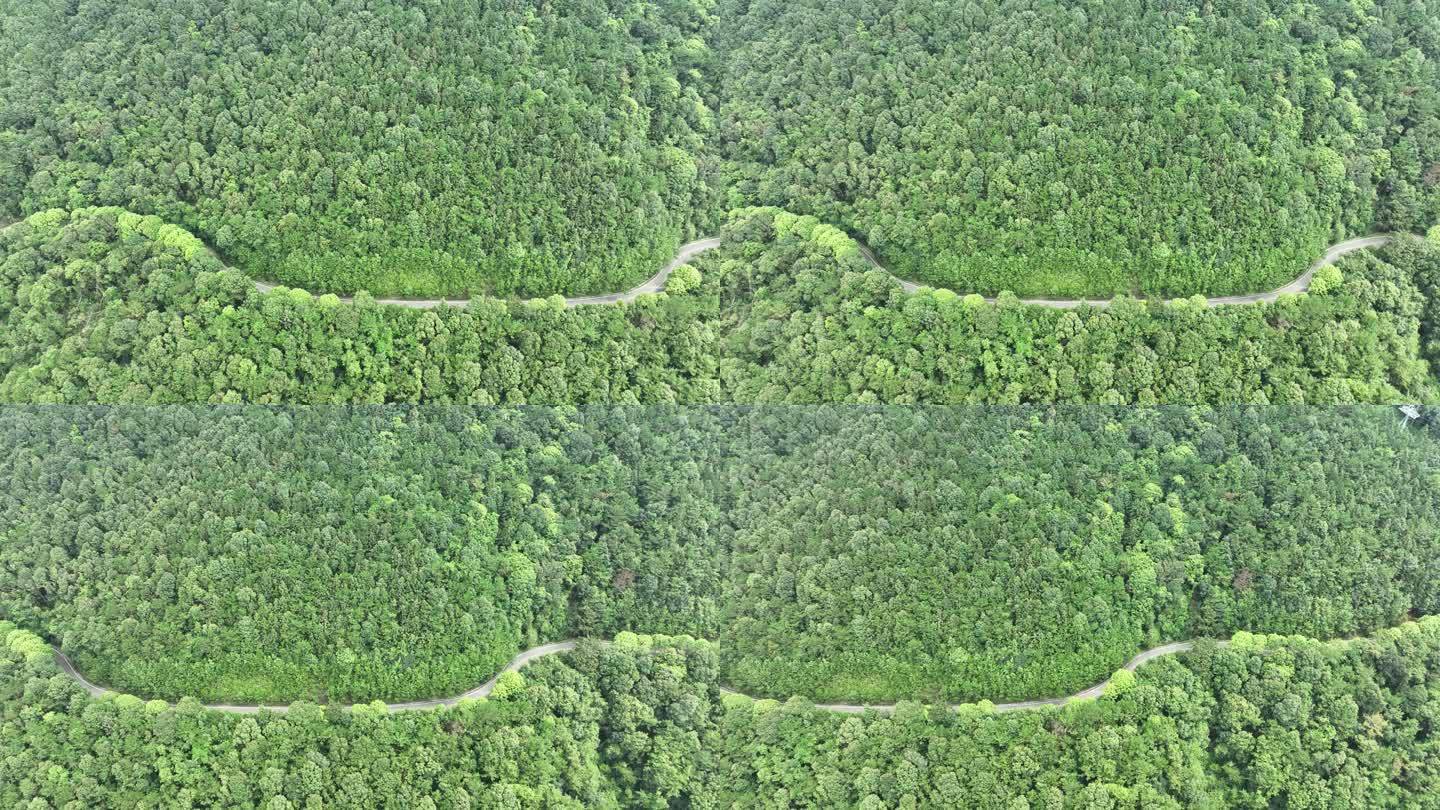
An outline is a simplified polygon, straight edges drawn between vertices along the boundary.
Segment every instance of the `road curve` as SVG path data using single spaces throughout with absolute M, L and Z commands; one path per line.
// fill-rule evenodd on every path
M 1247 304 L 1276 301 L 1281 295 L 1307 292 L 1316 272 L 1351 253 L 1383 246 L 1398 238 L 1392 234 L 1372 234 L 1342 241 L 1331 246 L 1297 278 L 1282 286 L 1265 292 L 1205 298 L 1206 303 L 1211 306 Z M 676 269 L 696 256 L 721 246 L 722 238 L 706 237 L 682 245 L 674 258 L 649 279 L 626 291 L 592 296 L 568 297 L 563 300 L 566 307 L 631 302 L 641 295 L 662 292 L 668 279 Z M 472 299 L 429 299 L 384 298 L 375 300 L 380 304 L 416 309 L 431 309 L 445 306 L 466 307 Z M 1104 308 L 1110 306 L 1113 300 L 1022 298 L 1019 303 L 1031 306 L 1058 309 L 1073 309 L 1085 306 Z M 901 279 L 889 271 L 865 244 L 855 241 L 860 253 L 874 267 L 888 274 L 898 282 L 904 292 L 913 293 L 929 286 L 920 283 Z M 257 280 L 253 285 L 259 293 L 267 293 L 283 286 Z M 1 232 L 19 222 L 0 223 Z M 337 296 L 344 303 L 354 302 L 352 296 Z M 997 303 L 997 297 L 984 297 L 987 303 Z M 1413 234 L 1402 235 L 1417 240 L 1422 238 Z M 207 244 L 212 256 L 219 256 Z
M 489 697 L 502 673 L 519 670 L 537 659 L 574 650 L 579 640 L 564 640 L 531 648 L 516 655 L 499 674 L 479 686 L 457 696 L 417 701 L 384 704 L 387 710 L 393 712 L 424 710 L 452 706 L 463 700 Z M 1007 712 L 1064 705 L 1076 700 L 1093 699 L 1103 694 L 1109 683 L 1109 679 L 1069 696 L 994 704 L 994 712 Z M 1146 663 L 1157 658 L 1189 651 L 1195 646 L 1196 641 L 1181 641 L 1160 646 L 1140 652 L 1123 665 L 1124 670 L 1134 671 Z M 56 662 L 60 669 L 94 697 L 115 693 L 86 679 L 59 648 L 52 646 Z M 817 709 L 839 713 L 858 714 L 868 711 L 892 713 L 896 704 L 862 704 L 826 703 L 814 705 Z M 203 708 L 226 713 L 255 714 L 263 710 L 280 713 L 287 712 L 289 707 L 281 705 L 268 706 L 229 704 L 205 704 Z M 737 690 L 721 687 L 722 693 L 746 696 Z M 347 710 L 368 704 L 351 704 L 341 707 Z M 1215 642 L 1217 646 L 1228 646 L 1228 641 L 1220 640 Z M 955 709 L 964 704 L 950 704 L 950 708 Z
M 1248 304 L 1275 301 L 1283 294 L 1306 292 L 1318 270 L 1353 252 L 1383 246 L 1391 242 L 1396 237 L 1388 234 L 1374 234 L 1344 241 L 1333 245 L 1296 279 L 1276 289 L 1260 293 L 1206 298 L 1207 305 Z M 564 306 L 571 307 L 632 301 L 642 294 L 661 292 L 672 271 L 696 256 L 719 247 L 723 243 L 719 237 L 710 237 L 686 243 L 668 264 L 648 280 L 627 291 L 602 295 L 564 298 Z M 1024 298 L 1019 301 L 1026 305 L 1058 309 L 1073 309 L 1085 306 L 1104 308 L 1112 304 L 1111 300 Z M 444 306 L 465 307 L 471 299 L 422 299 L 386 298 L 376 299 L 377 303 L 416 309 L 429 309 Z M 864 244 L 857 242 L 860 253 L 871 265 L 891 275 L 906 293 L 914 293 L 928 286 L 895 277 Z M 280 285 L 256 281 L 255 287 L 261 294 L 275 289 Z M 985 302 L 997 303 L 996 297 L 985 297 Z M 353 298 L 342 295 L 341 302 L 351 302 Z

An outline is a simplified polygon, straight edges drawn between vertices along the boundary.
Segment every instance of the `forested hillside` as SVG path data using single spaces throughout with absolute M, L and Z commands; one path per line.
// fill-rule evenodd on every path
M 1126 301 L 1106 309 L 1054 310 L 1023 306 L 1008 298 L 994 306 L 941 291 L 910 294 L 859 258 L 855 243 L 833 228 L 767 208 L 737 212 L 725 231 L 726 247 L 697 258 L 698 286 L 617 305 L 564 308 L 556 298 L 524 303 L 481 299 L 461 308 L 419 311 L 286 290 L 260 295 L 243 275 L 224 269 L 185 231 L 114 209 L 43 212 L 0 233 L 0 402 L 263 402 L 278 403 L 403 402 L 496 404 L 788 402 L 997 403 L 1297 403 L 1435 401 L 1434 380 L 1420 345 L 1439 334 L 1434 275 L 1440 248 L 1417 243 L 1350 258 L 1305 294 L 1269 304 L 1223 307 Z
M 1440 219 L 1440 10 L 1431 0 L 1292 3 L 1277 0 L 1155 3 L 1142 0 L 1083 4 L 1021 0 L 786 0 L 722 0 L 713 49 L 724 64 L 718 133 L 731 174 L 730 203 L 777 205 L 821 217 L 862 237 L 901 275 L 968 291 L 1070 297 L 1140 290 L 1150 294 L 1250 292 L 1280 286 L 1334 237 L 1375 229 L 1420 230 Z
M 699 155 L 714 118 L 703 99 L 708 4 L 669 0 L 621 4 L 592 0 L 555 4 L 482 0 L 273 2 L 269 0 L 85 0 L 78 2 L 6 3 L 0 28 L 0 219 L 57 206 L 118 205 L 188 226 L 249 273 L 321 291 L 417 294 L 589 292 L 620 288 L 645 278 L 670 255 L 712 198 L 710 172 Z
M 0 0 L 0 807 L 33 810 L 169 807 L 748 810 L 752 808 L 1440 808 L 1440 36 L 1440 0 L 305 0 Z M 1062 697 L 1110 677 L 1103 698 L 997 714 L 990 702 Z M 458 696 L 495 677 L 485 700 L 392 715 L 382 703 Z M 1142 650 L 1167 654 L 1134 673 L 1118 668 Z M 814 702 L 899 705 L 852 714 Z M 543 659 L 497 675 L 521 649 Z M 119 692 L 92 698 L 74 672 Z
M 1424 356 L 1428 359 L 1432 369 L 1440 369 L 1440 224 L 1432 230 L 1432 236 L 1423 244 L 1398 245 L 1387 252 L 1387 256 L 1408 269 L 1424 301 L 1424 307 L 1420 315 L 1420 333 Z
M 419 294 L 596 292 L 623 289 L 654 271 L 680 241 L 727 208 L 770 204 L 821 217 L 866 240 L 902 275 L 969 291 L 1049 295 L 1241 293 L 1277 286 L 1337 238 L 1376 229 L 1420 231 L 1440 220 L 1440 15 L 1432 0 L 1108 3 L 1081 8 L 1059 2 L 911 0 L 882 4 L 853 0 L 502 3 L 486 0 L 284 3 L 256 0 L 19 3 L 0 27 L 0 219 L 56 208 L 115 205 L 187 226 L 248 273 L 320 291 Z
M 330 703 L 459 694 L 489 678 L 520 648 L 577 635 L 607 637 L 625 629 L 717 635 L 716 581 L 725 537 L 712 484 L 724 448 L 706 414 L 655 410 L 327 408 L 11 408 L 0 409 L 0 444 L 11 449 L 0 462 L 0 616 L 49 633 L 94 680 L 139 694 L 260 702 L 301 698 Z
M 214 407 L 8 407 L 0 417 L 0 583 L 0 616 L 48 636 L 97 682 L 143 695 L 246 701 L 404 699 L 458 694 L 487 679 L 520 648 L 576 636 L 609 637 L 621 631 L 684 633 L 719 640 L 726 680 L 755 694 L 862 700 L 1012 698 L 1068 693 L 1097 681 L 1144 646 L 1247 629 L 1341 636 L 1440 610 L 1440 443 L 1383 408 L 747 408 Z
M 1212 307 L 1188 298 L 1165 303 L 1119 300 L 1106 309 L 1061 310 L 1023 306 L 1007 295 L 996 305 L 941 290 L 904 295 L 893 280 L 863 261 L 854 242 L 832 227 L 768 208 L 737 212 L 727 233 L 737 261 L 716 259 L 724 303 L 723 389 L 738 401 L 940 403 L 981 402 L 1152 403 L 1297 403 L 1435 401 L 1434 378 L 1419 349 L 1420 335 L 1440 335 L 1440 312 L 1422 290 L 1433 290 L 1437 246 L 1403 240 L 1374 254 L 1351 256 L 1305 295 L 1284 297 L 1272 304 Z
M 365 295 L 353 306 L 294 290 L 258 295 L 248 277 L 222 268 L 188 232 L 115 209 L 87 209 L 74 213 L 42 212 L 0 234 L 0 369 L 0 400 L 11 402 L 254 403 L 433 402 L 486 404 L 717 401 L 712 319 L 695 317 L 689 300 L 564 310 L 554 298 L 521 304 L 483 298 L 467 308 L 418 311 L 376 305 Z
M 735 523 L 720 636 L 725 677 L 740 691 L 783 698 L 797 693 L 819 701 L 1023 699 L 1067 694 L 1100 681 L 1140 649 L 1191 637 L 1224 637 L 1244 628 L 1332 638 L 1392 625 L 1411 611 L 1429 615 L 1440 608 L 1440 443 L 1400 427 L 1390 408 L 847 408 L 760 408 L 751 413 L 752 442 L 737 465 L 734 504 L 723 510 Z

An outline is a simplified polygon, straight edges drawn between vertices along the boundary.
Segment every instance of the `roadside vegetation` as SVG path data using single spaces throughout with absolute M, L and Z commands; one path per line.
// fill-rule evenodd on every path
M 366 705 L 347 713 L 307 703 L 295 705 L 289 713 L 248 716 L 203 711 L 192 699 L 173 704 L 124 696 L 92 700 L 56 670 L 49 654 L 34 652 L 35 638 L 0 620 L 0 804 L 12 808 L 151 807 L 159 797 L 182 806 L 292 808 L 581 808 L 655 807 L 705 801 L 706 766 L 721 710 L 714 684 L 714 654 L 703 645 L 666 639 L 653 648 L 586 647 L 535 663 L 489 699 L 467 702 L 451 709 L 393 714 Z
M 189 695 L 212 701 L 271 702 L 301 698 L 326 703 L 459 695 L 492 676 L 521 648 L 574 636 L 608 638 L 622 630 L 716 634 L 715 573 L 723 532 L 708 482 L 719 465 L 714 427 L 699 433 L 682 413 L 554 409 L 269 408 L 220 406 L 191 408 L 0 408 L 0 437 L 13 452 L 0 465 L 12 489 L 0 506 L 0 616 L 48 633 L 94 681 L 148 697 Z
M 1345 644 L 1299 638 L 1240 636 L 1229 649 L 1206 648 L 1145 666 L 1129 686 L 1094 702 L 1053 710 L 993 715 L 978 707 L 952 714 L 912 704 L 889 716 L 848 717 L 812 709 L 803 701 L 734 705 L 726 714 L 721 728 L 719 807 L 815 806 L 863 809 L 925 807 L 1171 808 L 1194 807 L 1429 807 L 1439 788 L 1429 719 L 1440 705 L 1440 629 L 1432 619 Z
M 895 281 L 863 261 L 854 242 L 830 226 L 773 209 L 748 209 L 731 221 L 729 252 L 709 259 L 723 312 L 722 389 L 739 402 L 773 402 L 1219 404 L 1435 401 L 1435 378 L 1420 349 L 1423 334 L 1432 345 L 1440 312 L 1422 291 L 1433 290 L 1437 249 L 1405 238 L 1375 253 L 1348 256 L 1306 295 L 1286 296 L 1271 304 L 1209 306 L 1192 298 L 1164 302 L 1120 301 L 1105 309 L 1060 310 L 1025 306 L 1005 295 L 996 306 L 943 290 L 904 295 Z
M 306 0 L 0 0 L 0 808 L 91 808 L 913 808 L 1440 807 L 1440 351 L 1440 0 L 1106 0 Z M 603 639 L 505 676 L 487 701 L 394 716 L 375 703 L 457 695 L 489 679 L 520 649 L 569 638 Z M 1193 638 L 1197 649 L 1118 676 L 1102 700 L 1001 716 L 984 702 L 1068 695 L 1104 679 L 1140 649 Z M 1322 268 L 1306 293 L 1240 306 L 1205 300 L 1285 285 L 1341 240 L 1384 233 L 1395 241 Z M 703 236 L 661 291 L 618 304 L 567 307 L 565 297 L 628 291 Z M 54 643 L 91 679 L 128 694 L 93 699 L 55 667 Z M 221 715 L 196 702 L 296 703 L 290 714 Z M 837 715 L 810 702 L 901 702 L 893 714 Z M 375 298 L 471 299 L 432 309 L 379 305 Z M 1109 300 L 1071 309 L 1022 305 L 1019 297 Z
M 721 655 L 727 681 L 742 692 L 779 698 L 800 694 L 816 701 L 883 702 L 906 696 L 944 703 L 985 698 L 998 701 L 1061 696 L 1098 683 L 1138 651 L 1167 642 L 1257 629 L 1327 638 L 1367 632 L 1440 609 L 1437 568 L 1440 557 L 1440 443 L 1416 430 L 1402 430 L 1391 408 L 1095 408 L 832 407 L 756 409 L 751 416 L 757 438 L 737 464 L 734 503 L 721 510 L 735 525 L 722 602 Z

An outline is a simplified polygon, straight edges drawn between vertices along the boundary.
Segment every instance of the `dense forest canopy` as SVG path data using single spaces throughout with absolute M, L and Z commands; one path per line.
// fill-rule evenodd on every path
M 844 699 L 1010 699 L 1068 693 L 1098 681 L 1140 649 L 1171 640 L 1251 629 L 1331 637 L 1372 630 L 1440 609 L 1440 442 L 1383 408 L 747 407 L 622 408 L 318 407 L 83 407 L 9 407 L 0 412 L 0 523 L 0 616 L 50 636 L 95 680 L 146 696 L 194 695 L 208 700 L 370 700 L 455 695 L 485 680 L 522 647 L 573 637 L 610 637 L 621 631 L 683 633 L 717 640 L 727 682 L 754 694 Z
M 148 0 L 134 3 L 84 2 L 8 3 L 0 27 L 0 217 L 57 206 L 120 205 L 185 224 L 253 274 L 322 291 L 452 295 L 473 291 L 545 293 L 602 291 L 630 285 L 654 272 L 708 207 L 711 181 L 699 153 L 714 118 L 700 95 L 705 64 L 706 3 L 684 1 L 520 3 L 479 0 L 273 2 L 269 0 Z
M 844 716 L 813 710 L 802 699 L 780 704 L 719 696 L 712 651 L 690 643 L 659 640 L 655 649 L 592 647 L 534 664 L 504 696 L 443 711 L 387 715 L 363 708 L 350 714 L 303 704 L 286 715 L 240 716 L 129 698 L 91 700 L 57 670 L 38 638 L 0 625 L 0 803 L 35 810 L 60 807 L 145 806 L 159 795 L 189 806 L 372 808 L 492 807 L 899 808 L 1039 807 L 1140 809 L 1192 807 L 1431 807 L 1438 790 L 1432 721 L 1440 706 L 1440 626 L 1430 619 L 1345 643 L 1241 634 L 1228 649 L 1205 645 L 1193 653 L 1152 663 L 1103 698 L 1066 707 L 996 716 L 978 705 L 951 712 L 906 703 L 892 716 Z
M 0 409 L 0 435 L 11 452 L 0 465 L 11 489 L 0 498 L 0 614 L 28 627 L 45 628 L 94 679 L 147 696 L 183 695 L 243 701 L 405 699 L 462 693 L 494 674 L 520 648 L 577 635 L 605 638 L 625 629 L 716 635 L 715 547 L 723 538 L 711 481 L 718 466 L 715 426 L 691 427 L 689 414 L 620 410 L 335 408 L 11 408 Z
M 1440 9 L 1434 0 L 1127 0 L 1069 3 L 1052 0 L 137 0 L 0 0 L 0 718 L 0 806 L 44 810 L 102 807 L 424 808 L 1415 807 L 1440 807 L 1440 376 Z M 490 678 L 520 649 L 568 637 L 580 646 L 502 677 L 486 701 L 393 716 L 369 701 L 455 695 Z M 1064 695 L 1103 679 L 1143 647 L 1192 637 L 1194 651 L 1115 676 L 1103 698 L 1032 712 L 994 714 L 986 701 Z M 1318 271 L 1306 292 L 1248 306 L 1214 306 L 1201 297 L 1274 288 L 1299 276 L 1332 242 L 1382 230 L 1398 238 Z M 561 296 L 629 289 L 702 234 L 720 243 L 669 276 L 663 291 L 617 305 L 568 307 Z M 53 643 L 95 680 L 130 694 L 93 699 L 55 667 Z M 287 715 L 213 713 L 196 701 L 297 702 Z M 810 702 L 901 700 L 892 713 L 839 716 Z M 418 309 L 378 305 L 374 296 L 471 297 L 467 306 Z M 1117 297 L 1108 307 L 1038 308 L 1003 290 L 1039 297 Z M 1401 422 L 1394 403 L 1423 403 L 1419 423 Z
M 563 4 L 474 0 L 278 3 L 268 0 L 86 1 L 16 4 L 0 26 L 0 219 L 60 206 L 118 205 L 188 227 L 247 272 L 321 292 L 442 295 L 583 293 L 624 289 L 655 271 L 679 242 L 729 208 L 771 204 L 822 217 L 866 240 L 902 275 L 967 291 L 1051 295 L 1234 293 L 1273 287 L 1291 279 L 1326 243 L 1374 229 L 1422 231 L 1440 219 L 1440 12 L 1432 0 L 1070 3 L 1021 0 L 787 0 L 585 0 Z
M 1425 615 L 1440 609 L 1440 443 L 1400 428 L 1393 410 L 1369 408 L 848 408 L 756 408 L 753 419 L 761 433 L 737 465 L 734 505 L 722 510 L 735 524 L 720 637 L 725 676 L 738 690 L 783 698 L 796 693 L 816 700 L 1017 699 L 1066 694 L 1101 680 L 1138 650 L 1189 637 L 1225 637 L 1242 628 L 1335 637 L 1391 625 L 1412 610 Z
M 1019 0 L 723 0 L 713 48 L 724 66 L 718 127 L 731 205 L 772 204 L 819 216 L 864 238 L 902 275 L 966 291 L 1066 297 L 1140 291 L 1153 294 L 1250 292 L 1279 286 L 1336 237 L 1375 229 L 1422 230 L 1440 218 L 1440 8 L 1428 0 L 1297 3 L 1264 0 L 1069 2 Z
M 1440 251 L 1412 240 L 1401 240 L 1375 254 L 1347 258 L 1325 286 L 1266 305 L 1209 306 L 1188 298 L 1163 304 L 1122 299 L 1106 309 L 1060 310 L 1025 306 L 1003 294 L 997 306 L 942 290 L 903 295 L 895 281 L 862 261 L 854 242 L 829 226 L 771 209 L 740 211 L 728 232 L 736 260 L 715 257 L 726 315 L 721 367 L 723 390 L 740 402 L 1018 403 L 1305 403 L 1435 401 L 1434 377 L 1422 358 L 1419 336 L 1437 334 L 1436 308 L 1420 291 L 1436 289 Z
M 939 290 L 905 295 L 896 281 L 863 262 L 854 242 L 834 228 L 772 209 L 739 210 L 725 229 L 725 246 L 695 259 L 700 277 L 694 288 L 643 297 L 632 304 L 565 308 L 554 298 L 523 303 L 480 298 L 466 307 L 420 311 L 283 290 L 260 295 L 242 274 L 225 269 L 182 229 L 115 209 L 43 212 L 0 232 L 0 401 L 88 403 L 266 402 L 275 403 L 402 402 L 490 404 L 792 402 L 984 403 L 1234 403 L 1433 402 L 1435 379 L 1425 358 L 1440 358 L 1440 246 L 1404 239 L 1376 253 L 1349 256 L 1323 287 L 1270 304 L 1208 307 L 1186 300 L 1171 303 L 1123 301 L 1107 309 L 1055 310 L 1023 306 L 1009 297 L 994 306 Z

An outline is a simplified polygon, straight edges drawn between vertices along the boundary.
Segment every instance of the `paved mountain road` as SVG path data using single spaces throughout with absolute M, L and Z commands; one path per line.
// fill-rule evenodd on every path
M 575 649 L 579 641 L 567 640 L 533 647 L 516 655 L 499 674 L 475 688 L 456 696 L 418 701 L 385 704 L 386 709 L 392 712 L 424 710 L 455 705 L 462 700 L 489 697 L 503 672 L 518 671 L 535 660 Z M 994 704 L 995 712 L 1007 712 L 1053 706 L 1062 706 L 1073 701 L 1100 697 L 1109 684 L 1109 679 L 1072 695 L 1053 698 Z M 1194 647 L 1195 641 L 1181 641 L 1160 646 L 1139 653 L 1124 664 L 1123 668 L 1133 672 L 1145 663 L 1160 657 L 1189 651 Z M 95 698 L 114 692 L 87 680 L 58 647 L 52 647 L 57 664 L 63 672 L 74 680 Z M 828 703 L 815 705 L 818 709 L 840 713 L 859 714 L 869 710 L 891 714 L 895 709 L 895 704 L 860 704 Z M 227 704 L 205 704 L 205 708 L 226 713 L 254 714 L 264 710 L 282 713 L 288 711 L 288 707 Z M 723 693 L 744 696 L 741 692 L 722 687 Z M 1217 646 L 1227 646 L 1229 641 L 1216 641 Z M 349 709 L 366 704 L 352 704 L 343 708 Z M 961 704 L 952 704 L 952 709 Z

